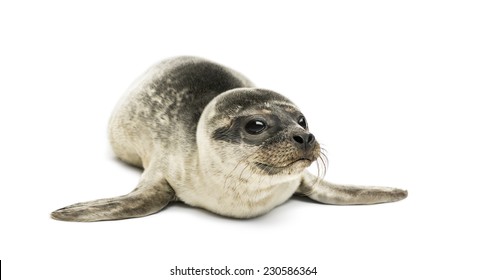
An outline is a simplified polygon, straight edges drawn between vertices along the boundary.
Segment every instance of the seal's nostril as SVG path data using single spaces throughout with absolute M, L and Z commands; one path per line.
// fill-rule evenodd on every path
M 301 148 L 307 149 L 313 147 L 315 140 L 315 138 L 313 134 L 309 133 L 298 133 L 300 134 L 293 135 L 292 138 L 297 145 Z
M 308 136 L 307 143 L 311 144 L 312 143 L 315 141 L 315 136 L 314 138 L 313 134 L 309 134 Z
M 304 142 L 304 141 L 303 137 L 299 135 L 294 135 L 296 136 L 293 136 L 294 141 L 295 141 L 300 144 L 303 144 Z

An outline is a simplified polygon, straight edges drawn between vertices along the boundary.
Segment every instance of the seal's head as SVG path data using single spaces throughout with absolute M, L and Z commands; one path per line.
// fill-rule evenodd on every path
M 206 167 L 232 174 L 240 179 L 259 180 L 263 177 L 284 178 L 298 175 L 320 156 L 320 147 L 314 136 L 310 133 L 306 119 L 297 107 L 285 97 L 272 91 L 254 88 L 240 88 L 228 91 L 218 96 L 207 105 L 199 121 L 197 135 L 198 147 L 205 147 L 199 150 L 200 163 Z

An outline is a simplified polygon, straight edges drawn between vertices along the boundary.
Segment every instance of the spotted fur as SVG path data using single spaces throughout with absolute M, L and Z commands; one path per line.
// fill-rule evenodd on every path
M 194 57 L 177 57 L 162 62 L 152 67 L 130 87 L 127 94 L 116 107 L 109 124 L 110 142 L 114 152 L 121 160 L 144 169 L 139 185 L 129 195 L 74 204 L 55 211 L 50 215 L 55 219 L 70 221 L 91 221 L 121 219 L 145 216 L 159 211 L 176 200 L 226 216 L 240 218 L 249 218 L 264 214 L 296 194 L 305 195 L 317 201 L 334 204 L 366 204 L 396 201 L 407 197 L 407 192 L 399 189 L 350 187 L 331 184 L 304 171 L 310 164 L 322 157 L 320 146 L 302 120 L 303 114 L 290 100 L 275 92 L 254 87 L 252 83 L 238 72 L 206 60 Z M 256 119 L 265 124 L 265 129 L 257 133 L 246 130 L 248 123 Z

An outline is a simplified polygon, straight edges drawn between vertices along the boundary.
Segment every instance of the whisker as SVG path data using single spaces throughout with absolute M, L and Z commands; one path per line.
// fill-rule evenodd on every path
M 240 181 L 242 181 L 242 177 L 244 172 L 250 165 L 251 164 L 246 164 L 246 165 L 241 171 L 239 177 Z M 253 174 L 253 172 L 250 172 L 250 178 L 249 176 L 247 180 L 249 180 Z
M 323 175 L 322 173 L 322 178 L 324 177 L 327 172 L 327 170 L 329 162 L 328 158 L 325 152 L 326 151 L 321 151 L 319 155 L 319 162 L 322 163 L 324 170 Z
M 240 160 L 235 166 L 232 171 L 227 174 L 225 180 L 224 184 L 224 188 L 227 188 L 227 184 L 228 180 L 238 168 L 241 164 L 246 164 L 246 165 L 242 170 L 240 173 L 239 177 L 241 180 L 242 174 L 244 171 L 244 170 L 250 165 L 246 163 L 247 159 L 251 156 L 247 156 L 247 157 Z
M 318 173 L 315 181 L 312 185 L 314 186 L 318 184 L 319 182 L 319 180 L 323 180 L 327 172 L 328 164 L 328 158 L 326 154 L 326 150 L 322 148 L 321 149 L 317 161 L 317 171 Z

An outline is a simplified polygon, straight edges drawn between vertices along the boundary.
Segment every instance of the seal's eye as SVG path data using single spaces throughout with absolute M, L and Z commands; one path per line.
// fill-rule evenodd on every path
M 255 135 L 258 134 L 262 133 L 267 127 L 267 125 L 264 121 L 260 120 L 251 120 L 245 125 L 245 129 L 247 133 Z
M 298 124 L 305 129 L 307 129 L 307 123 L 305 117 L 301 116 L 298 121 Z

